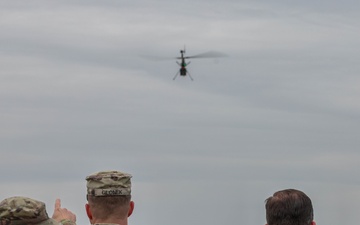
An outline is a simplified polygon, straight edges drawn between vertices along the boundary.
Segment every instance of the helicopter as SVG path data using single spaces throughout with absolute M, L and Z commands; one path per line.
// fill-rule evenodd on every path
M 184 46 L 184 49 L 181 49 L 180 52 L 181 56 L 175 58 L 181 60 L 181 62 L 176 61 L 176 62 L 180 67 L 179 71 L 176 74 L 173 79 L 174 81 L 179 74 L 181 75 L 179 76 L 184 76 L 188 75 L 191 80 L 193 81 L 193 79 L 191 75 L 188 71 L 186 67 L 187 66 L 191 63 L 190 61 L 186 62 L 185 59 L 194 58 L 209 58 L 224 57 L 225 55 L 221 53 L 217 52 L 213 52 L 213 51 L 200 54 L 191 56 L 184 56 L 186 52 Z

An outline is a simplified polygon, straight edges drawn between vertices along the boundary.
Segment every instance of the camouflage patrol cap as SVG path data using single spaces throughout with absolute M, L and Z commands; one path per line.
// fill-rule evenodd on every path
M 131 195 L 131 175 L 129 174 L 118 171 L 102 171 L 90 175 L 86 177 L 87 183 L 87 194 L 93 196 L 102 196 L 127 195 Z
M 29 198 L 16 196 L 17 197 L 11 197 L 3 200 L 0 204 L 0 224 L 3 225 L 58 225 L 59 223 L 53 219 L 49 218 L 45 208 L 45 204 L 43 202 L 39 201 Z

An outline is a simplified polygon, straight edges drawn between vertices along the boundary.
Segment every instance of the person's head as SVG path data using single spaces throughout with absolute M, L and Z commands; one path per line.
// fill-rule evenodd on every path
M 30 198 L 17 196 L 15 197 L 11 197 L 3 200 L 0 204 L 0 225 L 25 225 L 23 224 L 30 225 L 59 225 L 59 223 L 53 219 L 49 218 L 44 203 Z
M 312 203 L 309 197 L 304 193 L 298 190 L 292 189 L 286 189 L 274 193 L 273 196 L 269 197 L 265 202 L 266 214 L 267 225 L 316 225 L 313 219 L 313 210 Z
M 131 215 L 134 207 L 134 203 L 131 199 L 131 175 L 129 174 L 118 171 L 100 171 L 102 172 L 95 173 L 86 177 L 87 183 L 87 196 L 88 204 L 86 204 L 86 211 L 89 218 L 90 222 L 111 222 L 122 221 L 127 222 L 127 218 Z

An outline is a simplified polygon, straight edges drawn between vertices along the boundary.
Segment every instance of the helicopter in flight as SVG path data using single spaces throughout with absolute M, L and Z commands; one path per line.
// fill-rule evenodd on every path
M 191 63 L 190 61 L 186 62 L 185 59 L 194 58 L 214 58 L 227 56 L 223 54 L 218 52 L 213 52 L 213 51 L 200 54 L 191 56 L 185 56 L 186 51 L 185 50 L 185 46 L 183 50 L 182 48 L 180 51 L 181 56 L 175 58 L 181 60 L 181 62 L 176 61 L 176 62 L 180 67 L 179 71 L 176 74 L 173 79 L 174 81 L 179 74 L 181 75 L 179 76 L 184 76 L 188 75 L 191 80 L 193 81 L 193 79 L 186 67 Z

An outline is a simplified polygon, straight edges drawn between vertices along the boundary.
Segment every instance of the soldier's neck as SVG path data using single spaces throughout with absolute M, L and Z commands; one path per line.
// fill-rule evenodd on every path
M 112 219 L 100 220 L 93 218 L 93 221 L 92 219 L 91 224 L 95 225 L 98 224 L 109 224 L 113 225 L 111 224 L 120 225 L 128 225 L 127 220 L 116 219 Z

